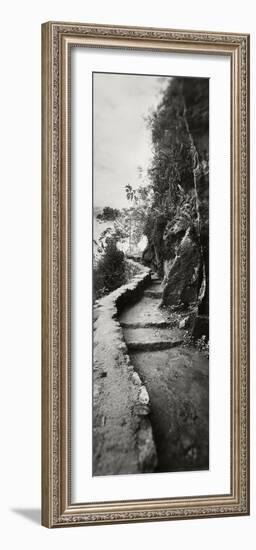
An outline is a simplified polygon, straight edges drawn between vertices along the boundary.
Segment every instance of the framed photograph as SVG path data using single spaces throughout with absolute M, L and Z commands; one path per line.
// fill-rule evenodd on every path
M 249 35 L 243 34 L 50 22 L 42 25 L 42 457 L 42 524 L 49 527 L 245 515 L 249 513 Z

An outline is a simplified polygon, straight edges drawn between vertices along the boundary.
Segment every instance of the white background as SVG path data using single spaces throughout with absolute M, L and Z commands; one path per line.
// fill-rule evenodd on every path
M 1 117 L 1 200 L 0 204 L 1 238 L 1 384 L 0 388 L 1 426 L 1 510 L 1 547 L 10 549 L 23 546 L 30 550 L 37 548 L 113 548 L 137 548 L 141 545 L 151 549 L 161 546 L 198 550 L 230 547 L 234 549 L 255 548 L 256 518 L 256 443 L 255 430 L 256 408 L 255 391 L 256 387 L 255 366 L 256 352 L 254 335 L 256 326 L 255 305 L 252 306 L 251 392 L 252 396 L 251 419 L 252 488 L 250 517 L 141 524 L 136 525 L 65 529 L 50 531 L 39 526 L 40 490 L 40 23 L 47 20 L 80 21 L 223 31 L 250 32 L 252 36 L 251 76 L 252 98 L 255 102 L 255 16 L 253 12 L 254 3 L 247 0 L 242 2 L 217 0 L 211 4 L 201 0 L 174 2 L 162 0 L 150 5 L 148 1 L 131 0 L 127 3 L 109 0 L 105 1 L 94 0 L 91 4 L 78 0 L 46 0 L 41 4 L 24 1 L 5 4 L 1 11 Z M 256 225 L 255 208 L 252 208 L 252 273 L 251 303 L 255 304 L 256 296 L 255 264 L 256 256 Z M 251 114 L 252 128 L 252 144 L 251 159 L 255 159 L 255 108 L 252 102 Z M 251 202 L 255 204 L 254 168 L 252 165 L 251 182 Z
M 230 108 L 230 60 L 226 57 L 201 55 L 167 54 L 156 55 L 151 52 L 135 52 L 107 51 L 75 47 L 71 57 L 72 77 L 72 238 L 74 245 L 72 259 L 72 278 L 73 282 L 72 309 L 73 336 L 72 345 L 72 460 L 72 502 L 136 499 L 213 494 L 226 494 L 230 492 L 230 301 Z M 92 71 L 122 72 L 131 73 L 136 65 L 136 73 L 201 76 L 209 78 L 210 98 L 210 308 L 211 315 L 210 332 L 210 467 L 208 471 L 165 474 L 139 475 L 135 477 L 119 476 L 91 477 L 92 440 L 92 409 L 91 322 L 91 230 L 92 210 L 91 206 L 92 156 L 91 146 L 92 96 Z M 221 319 L 219 313 L 221 303 Z

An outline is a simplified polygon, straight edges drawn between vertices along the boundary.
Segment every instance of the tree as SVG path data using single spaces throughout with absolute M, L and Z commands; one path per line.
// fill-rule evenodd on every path
M 133 245 L 137 245 L 141 239 L 144 233 L 145 222 L 147 218 L 151 205 L 151 201 L 152 187 L 149 185 L 140 186 L 136 189 L 132 188 L 131 184 L 127 184 L 125 188 L 127 199 L 131 204 L 131 205 L 128 211 L 129 227 L 129 243 L 130 253 Z M 137 170 L 141 170 L 139 166 Z
M 113 221 L 120 215 L 120 211 L 117 209 L 107 206 L 103 208 L 103 212 L 97 215 L 97 219 L 100 221 Z
M 93 284 L 94 298 L 97 299 L 110 292 L 111 292 L 126 282 L 125 275 L 125 267 L 124 254 L 122 251 L 118 250 L 115 239 L 108 238 L 103 253 L 96 266 L 93 273 Z

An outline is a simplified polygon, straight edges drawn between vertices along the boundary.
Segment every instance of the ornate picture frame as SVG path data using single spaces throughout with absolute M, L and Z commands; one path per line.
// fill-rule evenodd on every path
M 212 517 L 248 515 L 249 511 L 249 35 L 245 34 L 178 30 L 53 22 L 42 24 L 42 524 L 47 527 L 54 527 Z M 78 47 L 103 48 L 124 51 L 153 51 L 158 56 L 162 52 L 183 54 L 225 56 L 230 58 L 231 96 L 231 166 L 231 358 L 230 403 L 231 431 L 230 452 L 230 492 L 226 494 L 197 495 L 143 499 L 133 499 L 76 503 L 72 502 L 71 395 L 72 358 L 71 353 L 71 172 L 71 130 L 70 126 L 71 82 L 71 50 Z

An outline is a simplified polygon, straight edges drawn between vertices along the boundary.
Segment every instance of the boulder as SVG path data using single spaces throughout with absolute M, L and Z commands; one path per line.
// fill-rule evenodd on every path
M 177 251 L 176 256 L 170 266 L 169 272 L 166 277 L 164 283 L 164 287 L 162 301 L 162 305 L 167 306 L 178 306 L 183 304 L 186 308 L 188 305 L 197 301 L 199 280 L 200 262 L 200 251 L 199 246 L 191 232 L 189 227 L 183 238 Z

